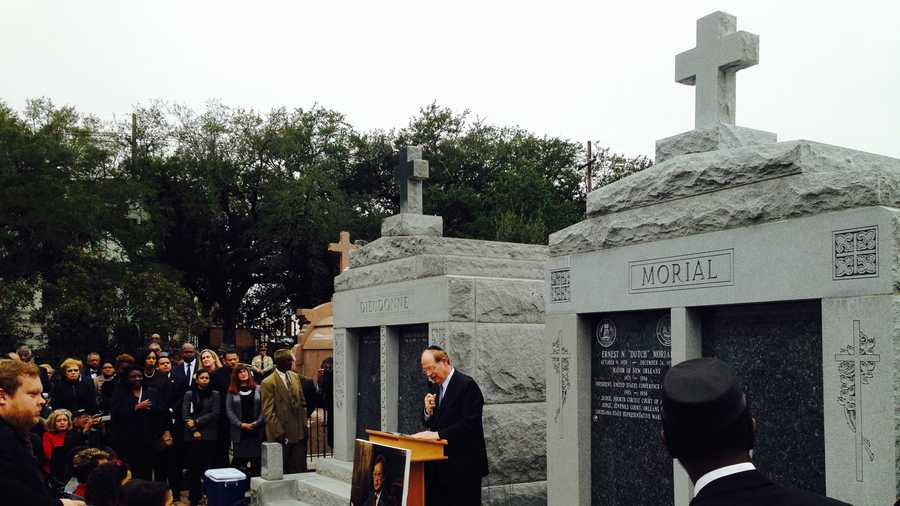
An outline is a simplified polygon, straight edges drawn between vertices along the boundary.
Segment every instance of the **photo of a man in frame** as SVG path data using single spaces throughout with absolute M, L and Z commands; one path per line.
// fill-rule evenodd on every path
M 408 450 L 392 447 L 357 439 L 355 444 L 353 474 L 351 494 L 351 506 L 400 506 L 404 504 L 408 486 L 409 472 L 409 454 Z

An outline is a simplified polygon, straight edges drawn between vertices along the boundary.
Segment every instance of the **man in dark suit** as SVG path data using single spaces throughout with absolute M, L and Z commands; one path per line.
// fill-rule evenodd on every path
M 448 460 L 426 464 L 426 503 L 430 505 L 449 505 L 454 504 L 481 505 L 481 479 L 488 474 L 488 467 L 482 417 L 484 399 L 479 387 L 473 379 L 452 367 L 447 353 L 438 346 L 430 346 L 421 354 L 421 365 L 423 372 L 436 387 L 436 392 L 426 394 L 424 401 L 424 424 L 429 430 L 417 433 L 413 437 L 432 440 L 443 439 L 447 440 L 445 451 Z
M 179 380 L 183 380 L 187 388 L 191 387 L 194 379 L 194 375 L 199 367 L 196 358 L 196 353 L 194 345 L 190 343 L 183 343 L 181 350 L 182 364 L 177 367 L 173 365 L 173 373 Z
M 372 480 L 372 488 L 363 502 L 361 506 L 394 506 L 396 503 L 384 486 L 387 480 L 385 476 L 385 463 L 383 455 L 378 455 L 375 459 L 371 472 Z
M 182 407 L 184 395 L 187 390 L 186 380 L 173 372 L 171 358 L 166 352 L 162 352 L 157 362 L 157 373 L 153 379 L 152 385 L 158 390 L 160 399 L 163 404 L 162 411 L 164 430 L 169 432 L 172 443 L 171 447 L 159 449 L 154 466 L 156 481 L 168 482 L 174 498 L 180 497 L 181 483 L 181 474 L 178 458 L 179 452 L 183 453 L 184 438 L 183 431 Z
M 746 506 L 762 504 L 769 506 L 848 506 L 843 502 L 780 486 L 770 481 L 756 469 L 751 460 L 750 452 L 754 446 L 756 424 L 736 375 L 730 366 L 716 358 L 700 358 L 679 363 L 670 369 L 663 380 L 662 418 L 664 442 L 673 458 L 677 458 L 694 484 L 694 496 L 690 506 Z

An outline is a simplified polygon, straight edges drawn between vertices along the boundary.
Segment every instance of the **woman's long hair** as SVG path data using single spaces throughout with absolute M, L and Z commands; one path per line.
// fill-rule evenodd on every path
M 202 358 L 204 353 L 209 353 L 213 358 L 215 366 L 213 369 L 208 369 L 211 375 L 213 371 L 217 370 L 222 367 L 222 363 L 217 353 L 209 348 L 203 350 L 198 354 L 200 366 L 206 368 L 202 364 Z
M 238 379 L 238 373 L 243 370 L 247 371 L 249 375 L 247 385 L 250 391 L 256 389 L 256 382 L 252 371 L 247 364 L 238 364 L 232 372 L 228 392 L 231 394 L 237 394 L 240 389 L 240 382 Z
M 143 373 L 146 366 L 146 359 L 150 354 L 154 354 L 158 360 L 158 354 L 154 350 L 150 349 L 146 349 L 138 354 L 139 359 L 134 365 L 139 367 Z

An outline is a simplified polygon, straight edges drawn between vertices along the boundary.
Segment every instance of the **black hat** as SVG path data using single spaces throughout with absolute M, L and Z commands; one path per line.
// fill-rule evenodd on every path
M 665 427 L 672 430 L 695 434 L 714 434 L 731 425 L 747 408 L 747 401 L 733 369 L 723 361 L 713 358 L 700 358 L 682 362 L 672 367 L 665 376 L 663 382 L 662 416 Z

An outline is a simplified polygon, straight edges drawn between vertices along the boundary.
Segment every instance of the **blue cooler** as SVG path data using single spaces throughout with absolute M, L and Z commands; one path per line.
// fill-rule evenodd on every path
M 232 468 L 223 468 L 219 469 L 210 469 L 205 472 L 204 483 L 204 491 L 207 497 L 207 506 L 233 506 L 245 504 L 245 495 L 249 486 L 249 481 L 246 475 L 238 469 Z

